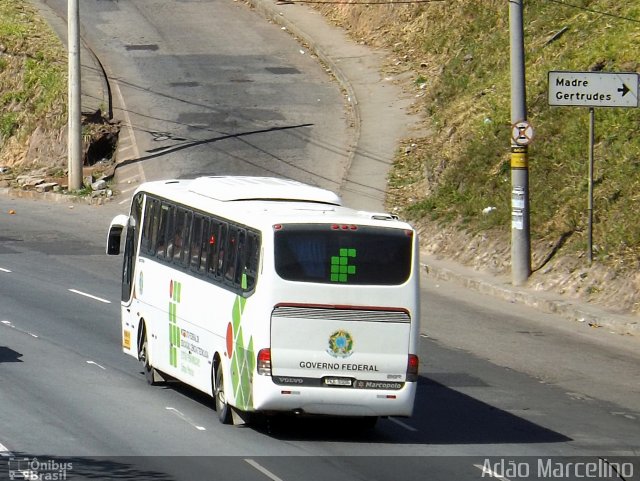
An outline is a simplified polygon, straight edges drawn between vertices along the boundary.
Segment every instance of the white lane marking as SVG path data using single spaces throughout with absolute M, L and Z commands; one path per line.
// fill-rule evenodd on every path
M 12 454 L 7 447 L 0 443 L 0 457 L 9 457 L 13 456 L 13 452 Z
M 129 188 L 120 190 L 121 195 L 122 194 L 130 192 L 135 190 L 139 187 L 136 185 Z
M 129 198 L 126 198 L 119 202 L 118 204 L 121 205 L 125 204 L 129 204 L 131 200 L 130 196 Z
M 3 268 L 0 268 L 1 273 L 2 272 L 9 273 L 13 272 L 11 270 Z
M 22 333 L 27 334 L 35 338 L 39 338 L 39 336 L 35 334 L 28 331 L 24 331 L 24 330 L 18 328 L 9 321 L 5 320 L 1 321 L 0 322 L 3 324 L 17 331 Z
M 96 300 L 103 303 L 109 304 L 112 302 L 111 301 L 86 293 L 79 291 L 75 289 L 68 289 L 70 292 L 89 298 Z
M 412 432 L 416 432 L 419 430 L 399 420 L 392 417 L 390 417 L 387 419 L 393 422 L 407 430 L 411 431 Z
M 248 458 L 245 458 L 244 461 L 266 476 L 274 481 L 283 481 L 282 479 L 271 472 L 252 459 Z
M 628 419 L 634 420 L 637 419 L 637 415 L 635 413 L 621 412 L 611 412 L 612 415 L 617 416 L 622 416 Z
M 103 370 L 106 370 L 106 368 L 99 364 L 93 361 L 89 361 L 89 360 L 85 362 L 88 364 L 94 365 L 96 366 Z
M 166 410 L 173 412 L 175 414 L 184 421 L 189 424 L 196 429 L 200 431 L 206 431 L 206 428 L 202 426 L 197 425 L 186 416 L 178 410 L 172 407 L 166 407 Z
M 511 481 L 507 478 L 499 475 L 492 470 L 488 467 L 482 465 L 476 464 L 474 464 L 475 467 L 482 471 L 483 476 L 486 474 L 501 481 Z

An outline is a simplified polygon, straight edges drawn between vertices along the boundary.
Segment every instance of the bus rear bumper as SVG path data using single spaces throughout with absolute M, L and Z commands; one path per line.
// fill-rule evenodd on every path
M 274 384 L 269 377 L 255 376 L 254 385 L 253 408 L 259 412 L 289 412 L 299 414 L 361 417 L 359 416 L 393 416 L 408 417 L 412 415 L 417 383 L 413 382 L 406 383 L 402 389 L 385 391 L 381 390 L 323 387 L 283 386 Z

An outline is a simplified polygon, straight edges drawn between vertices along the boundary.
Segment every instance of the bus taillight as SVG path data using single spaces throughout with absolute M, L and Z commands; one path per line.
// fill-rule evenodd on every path
M 407 382 L 416 382 L 418 379 L 418 375 L 419 359 L 417 355 L 413 354 L 408 354 L 407 374 L 406 378 Z
M 358 230 L 358 226 L 356 225 L 350 224 L 352 225 L 346 224 L 332 224 L 331 227 L 332 230 Z
M 259 351 L 257 357 L 257 374 L 262 375 L 271 376 L 271 354 L 269 348 L 264 348 Z

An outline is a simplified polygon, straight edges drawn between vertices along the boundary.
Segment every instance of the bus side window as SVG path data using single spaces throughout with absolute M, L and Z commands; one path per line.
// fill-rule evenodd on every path
M 210 222 L 208 218 L 202 218 L 202 231 L 200 239 L 200 257 L 198 261 L 198 272 L 201 274 L 207 274 L 208 264 L 210 260 L 209 255 L 209 245 L 211 233 L 210 232 L 211 227 Z
M 159 235 L 160 226 L 160 203 L 154 200 L 151 207 L 150 211 L 149 226 L 149 239 L 148 252 L 151 254 L 155 254 Z
M 182 253 L 180 257 L 180 263 L 183 265 L 188 267 L 189 261 L 190 236 L 193 213 L 187 210 L 185 217 L 185 223 L 183 229 L 183 236 L 184 234 L 183 242 L 183 246 Z
M 199 269 L 202 274 L 206 274 L 208 272 L 209 266 L 211 262 L 211 253 L 210 255 L 211 244 L 216 242 L 217 233 L 214 228 L 216 226 L 212 224 L 211 219 L 204 219 L 203 224 L 202 247 L 201 252 L 200 267 Z
M 256 280 L 258 266 L 259 250 L 260 248 L 259 237 L 256 233 L 248 232 L 247 235 L 246 259 L 244 263 L 244 271 L 246 278 L 246 285 L 244 288 L 245 291 L 250 291 L 254 289 Z
M 206 248 L 208 260 L 208 264 L 206 267 L 206 272 L 208 276 L 215 276 L 217 265 L 217 253 L 220 229 L 220 224 L 212 219 L 208 219 L 209 228 L 206 245 L 203 245 L 203 250 Z
M 142 227 L 141 247 L 141 251 L 147 253 L 151 250 L 150 245 L 151 245 L 153 213 L 153 209 L 156 203 L 151 199 L 147 198 L 144 217 L 144 223 Z
M 211 238 L 213 242 L 210 242 L 210 256 L 209 275 L 218 278 L 222 277 L 224 260 L 226 253 L 227 224 L 212 220 L 212 236 Z
M 171 236 L 173 228 L 173 217 L 174 211 L 173 206 L 166 204 L 162 204 L 160 212 L 160 220 L 158 228 L 158 236 L 156 246 L 156 253 L 157 257 L 164 258 L 168 250 L 168 239 L 172 240 Z
M 229 230 L 228 239 L 225 250 L 226 259 L 223 259 L 224 263 L 223 267 L 224 277 L 228 282 L 233 282 L 235 276 L 239 245 L 238 236 L 238 229 L 231 227 Z
M 190 240 L 189 261 L 190 270 L 197 272 L 199 269 L 202 245 L 203 233 L 203 218 L 198 215 L 194 215 L 192 224 Z
M 191 214 L 183 209 L 176 209 L 173 231 L 173 235 L 170 236 L 171 240 L 171 251 L 168 251 L 169 260 L 179 264 L 184 264 L 185 255 L 184 257 L 185 248 L 188 244 L 188 237 Z
M 232 270 L 229 274 L 229 279 L 233 281 L 237 288 L 242 286 L 242 277 L 246 260 L 246 253 L 247 235 L 245 229 L 239 229 L 237 237 L 236 257 L 233 263 Z

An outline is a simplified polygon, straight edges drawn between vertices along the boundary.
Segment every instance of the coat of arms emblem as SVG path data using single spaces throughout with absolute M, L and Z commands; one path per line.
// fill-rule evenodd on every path
M 339 358 L 348 358 L 353 352 L 353 346 L 354 342 L 349 332 L 345 330 L 340 329 L 330 336 L 328 341 L 329 347 L 327 351 L 331 356 Z

